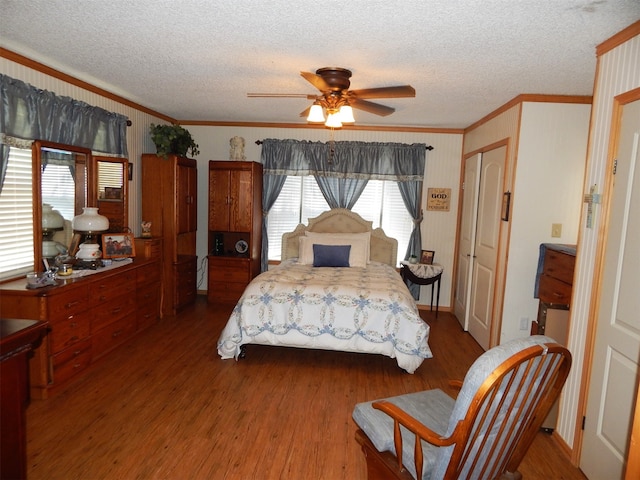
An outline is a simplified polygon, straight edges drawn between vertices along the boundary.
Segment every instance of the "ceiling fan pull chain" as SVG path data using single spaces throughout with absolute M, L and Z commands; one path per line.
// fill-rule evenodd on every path
M 330 128 L 329 154 L 328 163 L 330 165 L 334 165 L 335 145 L 334 137 L 334 133 L 335 129 L 334 128 Z

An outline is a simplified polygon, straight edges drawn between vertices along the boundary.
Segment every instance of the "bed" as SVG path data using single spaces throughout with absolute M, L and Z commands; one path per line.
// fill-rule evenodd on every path
M 309 221 L 309 225 L 299 225 L 294 231 L 283 235 L 281 263 L 253 279 L 237 303 L 218 341 L 218 353 L 224 359 L 239 358 L 245 344 L 256 344 L 379 354 L 395 358 L 399 367 L 413 374 L 424 360 L 432 356 L 428 343 L 429 327 L 419 316 L 415 302 L 396 269 L 397 255 L 397 241 L 389 237 L 380 229 L 371 229 L 372 223 L 347 209 L 332 209 Z

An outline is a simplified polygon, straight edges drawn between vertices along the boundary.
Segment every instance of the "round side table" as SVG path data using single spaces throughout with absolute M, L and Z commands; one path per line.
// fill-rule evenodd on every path
M 436 296 L 436 319 L 438 315 L 441 277 L 444 267 L 439 264 L 428 265 L 424 264 L 413 264 L 403 261 L 401 264 L 401 268 L 400 272 L 401 276 L 405 282 L 409 281 L 415 284 L 422 285 L 431 285 L 431 301 L 430 308 L 433 312 L 434 288 L 435 287 L 437 291 Z

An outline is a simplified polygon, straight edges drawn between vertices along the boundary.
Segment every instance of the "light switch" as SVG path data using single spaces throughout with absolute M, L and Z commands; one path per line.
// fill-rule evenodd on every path
M 551 233 L 551 237 L 556 238 L 557 238 L 561 237 L 562 231 L 562 224 L 557 223 L 553 223 L 552 226 Z

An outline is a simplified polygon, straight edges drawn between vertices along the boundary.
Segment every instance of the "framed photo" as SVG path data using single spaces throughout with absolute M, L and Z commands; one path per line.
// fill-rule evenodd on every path
M 503 193 L 503 200 L 502 205 L 501 218 L 504 222 L 509 220 L 510 210 L 510 202 L 511 192 L 508 191 Z
M 120 187 L 105 187 L 104 190 L 105 193 L 104 198 L 107 199 L 121 199 L 122 197 L 122 188 Z
M 102 235 L 102 242 L 103 258 L 117 258 L 134 257 L 135 255 L 134 235 L 130 233 L 107 233 Z
M 427 250 L 422 250 L 421 252 L 420 263 L 429 265 L 433 264 L 434 257 L 435 255 L 435 251 Z

